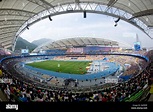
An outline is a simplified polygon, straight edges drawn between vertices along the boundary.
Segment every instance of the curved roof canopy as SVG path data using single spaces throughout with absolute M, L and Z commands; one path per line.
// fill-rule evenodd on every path
M 52 42 L 52 41 L 46 43 L 42 45 L 37 47 L 33 52 L 38 52 L 42 50 L 58 49 L 65 49 L 73 47 L 78 47 L 93 46 L 98 46 L 113 47 L 111 46 L 115 47 L 119 47 L 121 45 L 118 42 L 106 39 L 98 38 L 82 37 L 78 37 L 76 38 L 71 38 L 63 39 L 55 41 Z
M 86 11 L 86 12 L 103 14 L 119 18 L 118 20 L 121 19 L 130 23 L 137 27 L 147 34 L 150 38 L 152 38 L 151 31 L 153 27 L 153 0 L 0 0 L 0 47 L 7 48 L 12 47 L 13 51 L 18 37 L 25 29 L 29 29 L 29 26 L 45 18 L 53 16 L 60 14 L 77 12 L 81 12 Z

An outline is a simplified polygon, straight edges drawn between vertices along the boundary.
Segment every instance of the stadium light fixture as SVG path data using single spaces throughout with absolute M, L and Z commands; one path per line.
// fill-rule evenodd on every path
M 52 20 L 51 16 L 48 16 L 50 21 L 52 21 Z
M 120 18 L 120 16 L 115 22 L 115 23 L 119 22 Z
M 116 28 L 117 24 L 116 21 L 114 25 Z
M 120 21 L 120 16 L 118 19 L 113 22 L 115 22 L 114 26 L 116 27 L 118 22 Z
M 86 11 L 84 11 L 83 14 L 84 18 L 86 18 Z
M 26 28 L 29 30 L 29 26 L 27 24 Z

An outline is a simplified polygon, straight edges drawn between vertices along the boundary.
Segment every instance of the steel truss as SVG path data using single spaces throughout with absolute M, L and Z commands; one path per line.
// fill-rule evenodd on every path
M 111 4 L 110 4 L 109 8 L 107 4 L 101 4 L 100 2 L 94 3 L 96 2 L 77 2 L 62 4 L 58 4 L 58 5 L 54 7 L 48 3 L 43 0 L 27 0 L 29 1 L 37 4 L 41 6 L 42 6 L 48 10 L 46 10 L 41 12 L 35 15 L 31 18 L 25 22 L 24 23 L 20 28 L 16 34 L 16 38 L 26 29 L 27 25 L 29 26 L 37 22 L 50 16 L 53 16 L 61 14 L 70 13 L 82 12 L 85 11 L 90 13 L 94 13 L 108 15 L 114 17 L 119 18 L 135 26 L 141 30 L 146 34 L 152 39 L 153 39 L 150 34 L 151 32 L 150 28 L 144 23 L 140 20 L 141 19 L 135 18 L 131 19 L 133 16 L 127 12 L 118 8 L 112 7 L 111 8 Z M 12 49 L 13 51 L 15 47 L 15 43 L 14 46 L 13 45 Z M 17 39 L 14 39 L 14 43 L 16 40 Z
M 0 32 L 0 37 L 4 37 L 2 36 L 6 35 L 10 33 L 14 33 L 13 34 L 18 30 L 12 30 L 7 32 L 1 33 Z
M 3 46 L 7 46 L 12 45 L 12 41 L 10 41 L 0 44 Z
M 48 9 L 52 7 L 53 9 L 53 5 L 52 5 L 46 1 L 44 0 L 27 0 L 29 1 L 40 6 L 45 7 L 43 8 Z
M 8 35 L 7 38 L 15 36 L 13 35 Z M 2 37 L 4 38 L 0 38 L 0 39 L 5 39 L 7 37 Z M 4 40 L 4 41 L 5 41 L 6 40 Z M 1 42 L 0 41 L 0 43 L 1 43 Z
M 9 36 L 11 35 L 15 35 L 15 33 L 13 32 L 8 32 L 10 33 L 6 33 L 2 35 L 0 35 L 0 39 L 4 39 Z
M 17 31 L 20 27 L 21 26 L 11 26 L 13 27 L 8 27 L 0 28 L 0 35 L 13 31 Z
M 8 45 L 3 46 L 5 50 L 6 49 L 12 47 L 12 44 L 8 44 Z
M 35 15 L 36 13 L 28 11 L 21 10 L 15 9 L 1 9 L 0 11 L 0 15 L 3 16 L 3 15 L 10 16 L 18 16 L 27 17 L 31 17 Z M 7 17 L 6 18 L 7 20 Z
M 5 20 L 7 21 L 0 20 L 0 28 L 3 26 L 9 25 L 7 26 L 12 25 L 16 25 L 21 24 L 21 25 L 27 20 L 19 20 L 15 19 L 13 20 Z
M 12 41 L 13 36 L 11 36 L 7 37 L 7 38 L 2 40 L 1 43 L 1 44 L 9 41 Z

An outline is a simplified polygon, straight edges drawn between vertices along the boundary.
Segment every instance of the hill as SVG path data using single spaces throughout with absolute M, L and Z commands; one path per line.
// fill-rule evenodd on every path
M 52 41 L 51 39 L 43 38 L 42 39 L 36 40 L 35 40 L 32 42 L 30 43 L 37 45 L 38 46 L 47 42 Z
M 30 52 L 31 51 L 33 50 L 38 46 L 34 44 L 29 42 L 26 40 L 20 37 L 19 37 L 16 43 L 15 50 L 25 49 L 28 48 Z

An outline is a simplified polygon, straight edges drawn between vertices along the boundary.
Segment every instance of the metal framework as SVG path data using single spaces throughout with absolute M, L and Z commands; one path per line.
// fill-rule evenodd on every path
M 2 5 L 0 9 L 0 38 L 7 37 L 11 31 L 13 36 L 14 36 L 11 44 L 12 45 L 12 49 L 14 52 L 16 41 L 19 36 L 27 27 L 28 26 L 29 27 L 33 24 L 43 19 L 53 16 L 61 14 L 70 13 L 84 12 L 85 11 L 88 13 L 93 13 L 102 14 L 114 17 L 119 18 L 135 26 L 141 30 L 146 34 L 152 39 L 153 39 L 152 35 L 153 21 L 151 16 L 153 15 L 153 8 L 151 8 L 153 4 L 153 0 L 146 0 L 145 2 L 141 0 L 136 0 L 134 1 L 130 0 L 126 1 L 118 0 L 24 0 L 23 2 L 19 0 L 11 0 L 16 4 L 25 3 L 26 5 L 22 7 L 21 5 L 17 7 L 12 7 L 15 5 L 7 5 L 11 3 L 9 2 L 11 1 L 8 0 L 0 2 L 0 5 Z M 140 6 L 144 6 L 143 7 L 142 11 Z M 146 5 L 150 4 L 150 7 L 148 6 Z M 29 9 L 26 7 L 30 6 Z M 4 8 L 3 6 L 4 3 Z
M 6 46 L 12 44 L 12 41 L 7 41 L 9 42 L 1 43 L 2 46 Z
M 134 18 L 137 18 L 143 16 L 153 15 L 153 9 L 148 9 L 150 10 L 146 10 L 139 12 L 133 14 L 133 17 L 130 18 L 130 20 Z
M 3 32 L 4 33 L 14 30 L 12 31 L 16 31 L 21 27 L 19 26 L 8 26 L 10 27 L 6 27 L 0 28 L 0 36 Z
M 53 9 L 54 6 L 47 2 L 48 1 L 42 0 L 27 0 L 29 1 L 43 7 L 46 9 L 49 9 L 51 6 Z
M 27 20 L 5 20 L 7 21 L 0 20 L 0 28 L 3 26 L 8 25 L 8 26 L 12 25 L 16 25 L 20 23 L 21 24 L 22 24 Z
M 99 3 L 95 3 L 90 2 L 86 3 L 78 3 L 80 4 L 72 3 L 66 3 L 68 4 L 59 5 L 53 8 L 51 8 L 48 10 L 46 10 L 38 14 L 31 18 L 22 25 L 22 26 L 17 33 L 16 36 L 20 35 L 20 33 L 22 33 L 26 28 L 28 24 L 29 26 L 41 20 L 46 18 L 50 15 L 51 16 L 53 16 L 66 13 L 73 13 L 87 11 L 85 12 L 94 13 L 103 14 L 115 17 L 119 17 L 123 20 L 137 27 L 145 33 L 151 38 L 153 38 L 148 34 L 150 33 L 149 30 L 150 30 L 146 25 L 146 24 L 142 22 L 142 21 L 137 18 L 130 19 L 133 17 L 133 16 L 127 12 L 124 11 L 119 9 L 120 8 L 110 7 L 108 8 L 107 6 Z
M 14 33 L 11 33 L 3 35 L 3 37 L 0 37 L 0 39 L 4 39 L 10 36 L 15 36 Z
M 36 13 L 28 11 L 15 9 L 0 9 L 0 14 L 1 16 L 4 15 L 19 16 L 30 17 L 31 17 L 35 15 Z M 6 19 L 7 19 L 7 18 L 6 17 Z

